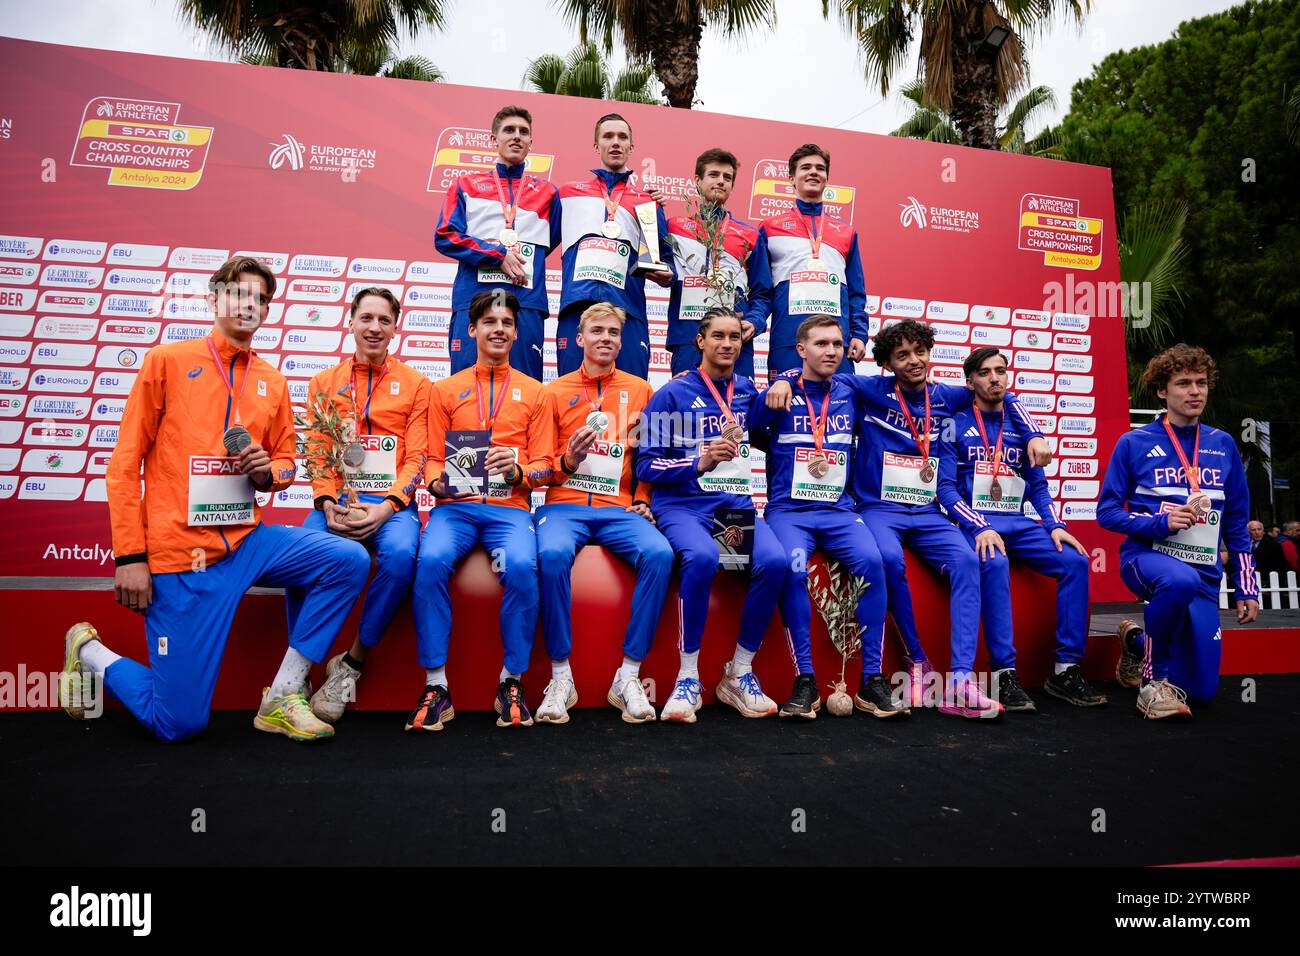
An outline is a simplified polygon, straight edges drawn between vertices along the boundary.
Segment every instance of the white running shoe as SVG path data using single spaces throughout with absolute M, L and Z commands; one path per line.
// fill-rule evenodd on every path
M 697 719 L 696 714 L 701 705 L 702 686 L 697 678 L 680 678 L 675 683 L 672 695 L 661 711 L 660 720 L 681 723 L 694 723 Z
M 1164 679 L 1149 681 L 1140 688 L 1136 701 L 1137 709 L 1148 719 L 1177 718 L 1191 718 L 1192 712 L 1186 701 L 1186 692 Z
M 729 661 L 724 668 L 724 674 L 715 691 L 719 700 L 737 709 L 744 717 L 759 718 L 771 716 L 777 713 L 777 704 L 764 694 L 756 676 L 752 671 L 737 676 L 732 673 L 733 663 Z
M 574 683 L 571 679 L 563 677 L 553 677 L 545 688 L 543 701 L 534 713 L 534 717 L 537 721 L 546 723 L 563 724 L 569 721 L 568 709 L 576 706 L 578 699 Z
M 329 659 L 326 669 L 327 677 L 325 683 L 309 698 L 312 711 L 319 719 L 331 723 L 341 718 L 348 703 L 353 703 L 356 699 L 356 685 L 361 675 L 360 671 L 347 664 L 342 653 Z
M 653 706 L 649 703 L 639 677 L 620 680 L 620 673 L 616 672 L 613 683 L 607 695 L 608 702 L 622 712 L 622 720 L 633 724 L 656 721 L 656 716 Z

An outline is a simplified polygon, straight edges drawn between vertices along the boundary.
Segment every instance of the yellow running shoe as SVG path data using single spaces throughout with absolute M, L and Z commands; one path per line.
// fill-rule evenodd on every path
M 269 697 L 269 688 L 264 688 L 261 704 L 253 722 L 255 728 L 266 732 L 282 734 L 297 742 L 309 742 L 327 739 L 334 735 L 333 727 L 317 718 L 312 712 L 306 697 L 301 691 L 279 697 Z
M 64 662 L 60 678 L 60 702 L 67 714 L 74 719 L 80 720 L 85 719 L 86 701 L 86 690 L 85 672 L 79 656 L 81 649 L 86 643 L 99 637 L 95 628 L 89 622 L 78 622 L 65 633 Z

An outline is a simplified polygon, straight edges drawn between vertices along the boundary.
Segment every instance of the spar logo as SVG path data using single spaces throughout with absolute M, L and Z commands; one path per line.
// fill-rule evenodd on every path
M 268 159 L 268 163 L 271 169 L 279 169 L 288 164 L 291 170 L 296 171 L 302 169 L 305 152 L 305 146 L 290 134 L 284 133 L 282 142 L 270 144 L 272 149 Z
M 927 222 L 926 209 L 916 197 L 908 196 L 909 203 L 899 203 L 901 211 L 899 217 L 900 225 L 906 228 L 914 225 L 919 229 L 927 229 Z

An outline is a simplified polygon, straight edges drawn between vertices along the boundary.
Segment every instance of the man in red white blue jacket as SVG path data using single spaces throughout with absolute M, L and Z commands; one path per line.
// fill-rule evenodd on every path
M 1140 688 L 1136 705 L 1146 718 L 1191 717 L 1188 700 L 1207 705 L 1217 689 L 1221 648 L 1218 596 L 1221 577 L 1220 543 L 1229 551 L 1228 572 L 1241 625 L 1257 619 L 1259 594 L 1247 522 L 1249 515 L 1249 494 L 1238 450 L 1232 436 L 1199 422 L 1218 369 L 1206 351 L 1180 343 L 1151 359 L 1143 374 L 1144 385 L 1166 403 L 1166 412 L 1150 424 L 1124 434 L 1115 445 L 1103 485 L 1097 515 L 1100 526 L 1127 536 L 1120 548 L 1120 576 L 1131 591 L 1148 604 L 1144 612 L 1145 630 L 1131 620 L 1120 624 L 1121 657 L 1115 674 L 1123 686 Z
M 811 315 L 825 314 L 839 319 L 847 350 L 841 372 L 852 373 L 853 363 L 864 359 L 869 335 L 865 285 L 856 231 L 852 225 L 825 213 L 823 198 L 829 180 L 830 154 L 815 144 L 804 144 L 792 154 L 788 166 L 795 193 L 795 209 L 763 223 L 759 239 L 767 245 L 773 287 L 768 366 L 770 381 L 783 372 L 801 368 L 802 363 L 795 348 L 799 324 Z
M 642 378 L 649 377 L 650 351 L 645 298 L 645 278 L 663 287 L 670 284 L 675 275 L 666 217 L 653 197 L 632 185 L 628 164 L 633 148 L 631 127 L 621 115 L 612 113 L 601 117 L 595 125 L 594 144 L 602 164 L 589 179 L 565 184 L 559 190 L 563 213 L 562 289 L 557 332 L 557 374 L 562 376 L 576 370 L 583 361 L 583 349 L 575 342 L 581 314 L 594 302 L 607 302 L 624 310 L 628 317 L 623 330 L 623 346 L 616 361 L 616 368 Z M 634 270 L 646 228 L 653 229 L 658 239 L 659 255 L 667 269 L 641 273 Z M 638 219 L 638 206 L 653 209 L 654 225 L 647 228 Z
M 546 284 L 546 258 L 560 243 L 561 230 L 559 192 L 554 185 L 524 171 L 532 140 L 532 115 L 523 107 L 505 106 L 493 118 L 492 134 L 498 145 L 498 161 L 492 169 L 461 176 L 447 193 L 435 237 L 436 250 L 459 263 L 452 291 L 452 317 L 448 337 L 451 374 L 473 366 L 476 360 L 475 340 L 468 332 L 470 300 L 479 292 L 501 290 L 513 293 L 519 301 L 518 337 L 509 357 L 511 365 L 538 381 L 542 381 L 545 322 L 549 312 Z
M 672 356 L 671 369 L 673 376 L 699 366 L 701 354 L 695 342 L 701 316 L 712 306 L 730 307 L 741 316 L 745 344 L 735 370 L 748 378 L 754 379 L 754 338 L 766 332 L 771 303 L 771 283 L 766 242 L 757 227 L 737 218 L 724 207 L 732 192 L 739 163 L 731 152 L 713 147 L 696 158 L 695 187 L 702 203 L 712 204 L 710 209 L 701 208 L 698 215 L 685 215 L 672 218 L 668 225 L 674 250 L 674 262 L 679 278 L 671 287 L 666 345 Z M 719 239 L 716 263 L 709 246 L 717 240 L 710 240 L 704 216 L 717 224 Z M 720 287 L 709 282 L 715 275 Z

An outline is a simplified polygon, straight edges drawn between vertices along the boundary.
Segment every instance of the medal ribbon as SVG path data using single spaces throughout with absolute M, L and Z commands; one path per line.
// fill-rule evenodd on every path
M 602 179 L 602 195 L 607 211 L 606 222 L 615 220 L 617 211 L 621 204 L 621 199 L 628 187 L 628 180 L 621 181 L 616 194 L 611 187 L 606 187 Z
M 1003 437 L 1005 430 L 1005 419 L 999 431 L 995 447 L 990 447 L 986 432 L 982 414 L 978 407 L 973 407 L 976 421 L 987 459 L 993 461 L 993 480 L 997 481 L 1000 471 L 1002 452 Z
M 820 258 L 820 248 L 822 240 L 818 227 L 818 221 L 822 218 L 820 214 L 814 216 L 810 214 L 807 218 L 812 259 L 816 259 Z
M 930 398 L 928 388 L 928 383 L 924 386 L 925 404 L 925 417 L 924 421 L 925 433 L 923 440 L 917 429 L 909 406 L 903 395 L 899 386 L 895 384 L 895 392 L 907 424 L 916 444 L 924 459 L 928 461 L 930 456 L 929 454 L 932 422 Z
M 1196 495 L 1200 493 L 1199 478 L 1199 441 L 1200 433 L 1199 424 L 1197 425 L 1192 460 L 1189 462 L 1174 431 L 1166 415 L 1162 417 L 1162 422 L 1186 475 L 1191 494 Z
M 821 411 L 816 418 L 811 417 L 813 406 L 804 384 L 802 374 L 799 378 L 799 385 L 805 398 L 809 414 L 810 426 L 814 440 L 815 451 L 822 451 L 830 401 L 831 385 L 827 382 L 827 392 L 822 404 Z
M 505 228 L 513 228 L 522 196 L 524 179 L 520 177 L 520 190 L 518 195 L 514 194 L 513 185 L 509 186 L 513 201 L 508 203 L 502 181 L 494 165 L 492 172 L 504 218 Z
M 484 415 L 481 386 L 479 376 L 475 373 L 475 390 L 479 419 L 482 427 L 491 432 L 495 419 L 499 414 L 504 401 L 510 377 L 511 369 L 507 366 L 501 385 L 500 392 L 493 407 L 489 407 L 489 417 L 485 419 Z
M 734 373 L 727 387 L 727 395 L 725 403 L 711 380 L 705 375 L 701 368 L 696 368 L 708 389 L 729 422 L 735 422 L 736 418 L 731 410 L 731 403 L 734 395 L 735 379 Z
M 603 402 L 608 393 L 602 395 L 600 389 L 601 377 L 591 380 L 588 379 L 585 373 L 585 369 L 580 369 L 580 378 L 584 397 L 588 403 L 591 411 L 603 411 Z M 588 381 L 593 381 L 596 385 L 599 402 L 592 401 L 589 393 L 588 386 Z
M 358 423 L 358 432 L 359 428 L 358 408 L 359 404 L 357 398 L 358 393 L 356 377 L 356 362 L 354 358 L 349 374 L 350 380 L 350 393 L 353 403 L 353 420 Z M 386 362 L 378 377 L 371 382 L 364 408 L 364 417 L 369 420 L 371 400 L 375 391 L 389 370 L 389 363 Z
M 235 425 L 241 424 L 240 405 L 251 371 L 251 361 L 254 354 L 252 348 L 248 349 L 248 360 L 244 376 L 237 396 L 233 385 L 234 371 L 232 367 L 229 380 L 227 380 L 225 371 L 215 346 L 213 337 L 209 335 L 206 339 L 209 351 L 213 359 L 217 369 L 219 377 L 227 389 L 232 401 Z

